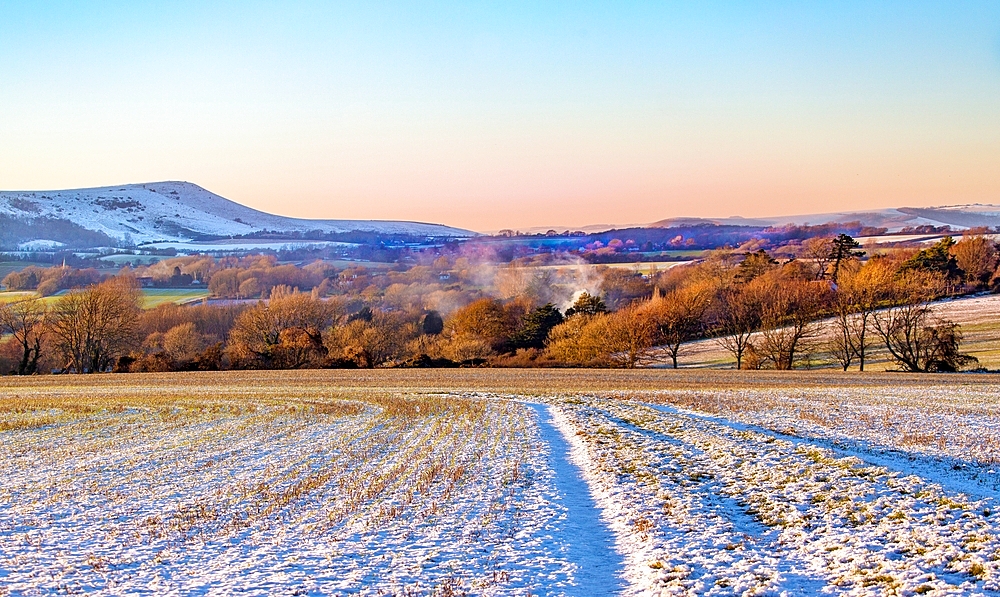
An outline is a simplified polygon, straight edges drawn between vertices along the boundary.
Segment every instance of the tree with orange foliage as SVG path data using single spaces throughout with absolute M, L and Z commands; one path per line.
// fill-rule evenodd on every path
M 737 370 L 742 368 L 744 356 L 750 348 L 753 335 L 760 325 L 762 300 L 755 287 L 743 285 L 735 285 L 723 289 L 719 294 L 715 307 L 715 317 L 720 334 L 715 341 L 735 358 Z
M 330 325 L 337 313 L 333 312 L 334 304 L 321 301 L 311 295 L 291 290 L 286 287 L 275 287 L 268 302 L 262 301 L 252 308 L 245 311 L 238 317 L 230 334 L 228 350 L 235 365 L 248 368 L 295 368 L 318 365 L 325 355 L 322 340 L 322 332 Z
M 546 355 L 554 360 L 568 364 L 579 365 L 601 366 L 607 364 L 608 349 L 604 341 L 604 320 L 609 316 L 605 313 L 595 314 L 578 313 L 567 317 L 564 322 L 552 328 L 550 332 L 546 348 Z
M 673 368 L 678 369 L 678 357 L 681 345 L 699 337 L 703 331 L 705 314 L 709 306 L 711 294 L 705 285 L 696 285 L 675 290 L 661 297 L 656 296 L 648 302 L 639 307 L 640 311 L 651 319 L 655 330 L 654 344 L 662 346 L 671 359 Z
M 824 282 L 806 282 L 799 280 L 783 280 L 767 281 L 761 280 L 763 286 L 759 292 L 763 298 L 761 312 L 761 340 L 757 348 L 778 370 L 789 370 L 795 367 L 797 355 L 803 351 L 805 343 L 816 335 L 817 331 L 814 323 L 818 315 L 827 305 L 831 296 L 830 285 Z
M 581 313 L 568 317 L 565 322 L 554 327 L 551 332 L 546 355 L 562 362 L 578 365 L 634 368 L 649 361 L 655 341 L 655 328 L 652 318 L 638 305 L 633 305 L 609 314 L 602 313 L 594 314 Z
M 14 373 L 18 375 L 30 375 L 37 372 L 44 338 L 47 332 L 46 325 L 48 318 L 47 308 L 37 299 L 30 299 L 11 304 L 0 304 L 0 334 L 10 334 L 20 350 L 20 357 Z
M 966 235 L 957 243 L 951 247 L 951 252 L 955 257 L 959 268 L 964 272 L 967 285 L 973 289 L 985 288 L 989 282 L 991 276 L 997 267 L 998 255 L 997 248 L 993 241 L 982 235 Z
M 646 363 L 650 359 L 656 338 L 656 327 L 652 318 L 642 310 L 641 305 L 630 305 L 596 321 L 604 324 L 601 332 L 606 348 L 607 357 L 613 365 L 630 369 Z
M 335 366 L 348 366 L 364 368 L 376 367 L 392 361 L 402 356 L 407 344 L 420 333 L 418 325 L 415 321 L 408 321 L 404 315 L 399 313 L 390 313 L 374 310 L 370 317 L 358 318 L 342 326 L 331 328 L 325 336 L 324 343 L 330 355 L 331 364 Z
M 889 260 L 876 256 L 863 265 L 856 260 L 848 261 L 841 265 L 839 270 L 837 291 L 833 302 L 834 318 L 834 333 L 830 350 L 846 372 L 856 357 L 859 363 L 859 370 L 864 371 L 867 356 L 875 342 L 873 327 L 874 314 L 887 302 L 895 274 L 895 267 Z
M 482 341 L 494 351 L 503 352 L 518 329 L 518 324 L 525 311 L 522 305 L 514 304 L 506 305 L 495 299 L 485 298 L 475 301 L 455 312 L 446 323 L 445 333 L 453 339 L 472 340 Z

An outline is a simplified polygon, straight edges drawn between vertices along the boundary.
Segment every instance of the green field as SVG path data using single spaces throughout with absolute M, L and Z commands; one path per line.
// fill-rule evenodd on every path
M 0 281 L 7 275 L 13 272 L 22 270 L 30 266 L 48 267 L 52 264 L 47 264 L 23 261 L 0 261 Z
M 194 303 L 208 298 L 210 292 L 205 288 L 179 289 L 170 288 L 158 289 L 145 288 L 143 292 L 143 308 L 151 309 L 163 304 L 172 303 L 180 305 Z M 0 303 L 10 303 L 28 299 L 38 295 L 32 292 L 0 292 Z M 47 304 L 52 304 L 68 291 L 62 291 L 54 295 L 41 299 Z
M 28 299 L 36 295 L 33 292 L 9 291 L 0 292 L 0 303 L 10 303 L 17 302 Z
M 208 298 L 210 292 L 205 288 L 179 289 L 172 288 L 156 289 L 147 288 L 143 289 L 144 301 L 144 309 L 150 309 L 166 303 L 172 303 L 180 305 L 194 303 Z

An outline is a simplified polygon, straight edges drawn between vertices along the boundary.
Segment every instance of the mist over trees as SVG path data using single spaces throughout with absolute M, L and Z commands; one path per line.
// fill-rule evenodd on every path
M 871 255 L 847 234 L 807 238 L 782 254 L 756 242 L 710 252 L 697 262 L 643 275 L 631 269 L 589 265 L 580 260 L 496 264 L 472 254 L 443 254 L 420 263 L 382 268 L 319 261 L 302 264 L 280 263 L 274 255 L 215 258 L 202 255 L 167 259 L 151 266 L 127 268 L 115 276 L 69 267 L 29 267 L 4 277 L 7 288 L 58 296 L 0 305 L 0 366 L 5 373 L 203 370 L 342 367 L 497 366 L 586 366 L 635 368 L 656 364 L 680 368 L 691 341 L 710 340 L 725 350 L 736 368 L 784 370 L 819 364 L 865 370 L 875 351 L 905 372 L 954 371 L 975 366 L 975 360 L 961 352 L 962 329 L 935 315 L 930 304 L 943 297 L 997 288 L 998 249 L 988 237 L 976 233 L 917 249 L 888 249 Z M 142 309 L 142 287 L 202 286 L 213 298 L 203 304 Z

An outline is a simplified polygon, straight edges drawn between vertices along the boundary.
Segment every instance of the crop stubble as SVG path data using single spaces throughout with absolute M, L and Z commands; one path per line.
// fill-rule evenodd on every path
M 625 556 L 629 594 L 837 593 L 852 594 L 995 594 L 999 591 L 996 456 L 1000 438 L 1000 388 L 991 376 L 844 375 L 828 372 L 800 373 L 459 370 L 455 371 L 264 372 L 3 379 L 1 385 L 0 536 L 18 548 L 0 553 L 0 593 L 95 590 L 111 594 L 176 589 L 207 594 L 246 590 L 253 592 L 447 594 L 571 594 L 576 568 L 559 557 L 570 538 L 557 536 L 563 512 L 532 411 L 517 400 L 548 403 Z

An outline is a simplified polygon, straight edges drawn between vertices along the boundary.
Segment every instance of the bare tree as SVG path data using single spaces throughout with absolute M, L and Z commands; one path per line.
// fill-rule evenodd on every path
M 308 294 L 292 291 L 286 287 L 274 287 L 269 302 L 261 302 L 241 314 L 237 319 L 229 337 L 229 352 L 236 365 L 251 368 L 296 368 L 318 363 L 325 354 L 323 350 L 322 333 L 330 324 L 336 314 L 332 310 L 335 305 L 320 300 Z
M 838 299 L 836 314 L 834 321 L 834 333 L 826 345 L 830 353 L 846 372 L 857 356 L 857 351 L 853 341 L 854 337 L 852 333 L 854 326 L 854 314 L 841 308 L 840 302 Z
M 135 332 L 141 311 L 142 299 L 141 290 L 135 280 L 129 277 L 120 276 L 83 290 L 74 291 L 61 298 L 53 309 L 51 329 L 59 349 L 66 361 L 66 367 L 80 373 L 95 373 L 109 370 L 118 358 L 126 354 L 136 342 Z
M 813 237 L 807 239 L 802 242 L 802 257 L 809 260 L 815 267 L 815 279 L 820 280 L 826 277 L 831 264 L 831 252 L 833 249 L 833 239 L 830 237 Z
M 751 344 L 751 338 L 760 325 L 760 302 L 759 298 L 752 288 L 734 286 L 725 289 L 721 292 L 717 304 L 718 311 L 716 315 L 718 329 L 721 334 L 715 341 L 736 359 L 736 369 L 742 368 L 743 358 Z
M 828 345 L 831 353 L 846 372 L 856 358 L 859 362 L 859 368 L 863 372 L 868 353 L 873 341 L 873 335 L 869 333 L 872 324 L 871 320 L 885 293 L 885 285 L 891 284 L 892 271 L 878 260 L 873 260 L 863 267 L 857 260 L 845 262 L 841 267 L 839 273 L 839 282 L 833 304 L 834 317 L 833 322 L 834 333 Z
M 913 302 L 895 306 L 877 314 L 874 320 L 876 328 L 891 356 L 903 370 L 913 372 L 926 372 L 937 352 L 936 339 L 940 332 L 934 329 L 936 324 L 929 305 L 923 302 Z M 950 328 L 952 332 L 957 331 L 957 324 L 940 322 Z
M 634 368 L 648 361 L 654 345 L 655 329 L 652 319 L 645 314 L 638 306 L 630 306 L 613 313 L 607 317 L 596 320 L 605 323 L 604 336 L 610 360 L 614 365 L 626 368 Z
M 938 290 L 936 286 L 943 282 L 938 278 L 924 275 L 906 277 L 898 281 L 895 290 L 895 305 L 874 314 L 873 322 L 890 355 L 903 370 L 913 372 L 953 371 L 978 361 L 973 357 L 959 353 L 962 336 L 959 324 L 934 316 L 929 302 Z
M 761 311 L 761 340 L 759 349 L 773 364 L 776 369 L 787 370 L 794 368 L 797 355 L 805 348 L 803 344 L 816 336 L 815 318 L 824 305 L 829 294 L 829 286 L 822 282 L 788 281 L 772 285 L 763 293 L 764 299 Z
M 47 311 L 43 303 L 37 299 L 30 299 L 11 304 L 0 305 L 0 334 L 9 333 L 20 347 L 21 357 L 14 372 L 18 375 L 30 375 L 36 373 L 44 339 L 47 332 Z
M 678 357 L 681 345 L 699 337 L 703 331 L 704 317 L 709 305 L 709 292 L 702 286 L 692 286 L 673 291 L 662 297 L 657 296 L 640 308 L 643 313 L 652 319 L 654 330 L 654 342 L 663 347 L 670 358 L 674 369 L 678 368 Z

